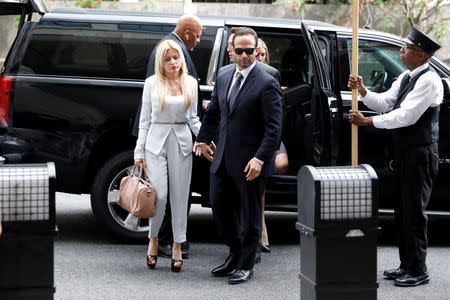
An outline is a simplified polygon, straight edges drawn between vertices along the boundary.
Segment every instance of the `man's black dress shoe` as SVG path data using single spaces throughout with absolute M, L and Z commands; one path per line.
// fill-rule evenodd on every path
M 406 270 L 401 268 L 396 268 L 398 269 L 393 269 L 385 270 L 383 274 L 387 279 L 391 279 L 391 280 L 399 278 L 405 275 L 406 274 Z
M 172 256 L 171 245 L 158 245 L 158 256 L 167 258 L 171 258 Z
M 261 245 L 261 252 L 268 253 L 272 252 L 271 251 L 270 247 L 268 246 L 270 245 Z
M 394 284 L 398 286 L 404 287 L 408 287 L 417 286 L 423 284 L 428 284 L 430 281 L 430 277 L 428 272 L 418 276 L 414 276 L 407 274 L 403 276 L 396 279 L 395 278 Z
M 172 256 L 172 246 L 170 245 L 158 245 L 158 256 L 167 258 L 171 258 Z M 183 242 L 181 248 L 182 252 L 182 258 L 184 259 L 188 259 L 189 254 L 188 249 L 189 251 L 189 245 L 183 247 Z
M 213 269 L 211 272 L 213 276 L 227 276 L 232 275 L 235 271 L 237 266 L 238 256 L 234 254 L 229 254 L 229 255 L 223 264 Z
M 228 282 L 230 284 L 238 284 L 246 282 L 251 279 L 253 274 L 253 270 L 237 270 L 229 277 Z

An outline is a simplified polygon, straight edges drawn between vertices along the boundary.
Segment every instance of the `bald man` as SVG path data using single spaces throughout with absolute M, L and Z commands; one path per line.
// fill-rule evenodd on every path
M 197 72 L 192 60 L 188 52 L 198 44 L 202 35 L 202 27 L 199 17 L 192 15 L 182 15 L 179 19 L 173 32 L 167 35 L 160 40 L 151 53 L 147 70 L 147 78 L 155 74 L 155 60 L 156 50 L 161 42 L 167 40 L 171 40 L 177 43 L 181 48 L 185 58 L 188 71 L 194 78 L 198 78 Z M 165 216 L 158 235 L 159 239 L 158 248 L 158 255 L 171 258 L 171 246 L 173 242 L 172 230 L 170 201 L 167 201 L 166 211 Z M 134 127 L 132 132 L 134 136 L 138 136 L 139 126 L 139 121 L 142 102 L 139 106 L 135 119 Z M 185 242 L 182 245 L 182 253 L 184 259 L 188 257 L 189 244 Z M 201 112 L 201 107 L 196 111 Z M 201 105 L 201 100 L 197 101 Z M 190 201 L 189 205 L 188 212 L 190 207 Z

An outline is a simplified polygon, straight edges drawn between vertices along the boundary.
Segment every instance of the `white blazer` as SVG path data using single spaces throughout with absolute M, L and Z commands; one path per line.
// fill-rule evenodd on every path
M 138 137 L 134 153 L 134 159 L 145 158 L 145 150 L 157 155 L 161 152 L 163 146 L 172 128 L 175 133 L 182 151 L 185 156 L 189 155 L 192 151 L 193 144 L 191 130 L 196 137 L 201 126 L 197 111 L 197 93 L 189 109 L 184 113 L 184 96 L 166 96 L 164 109 L 160 113 L 160 104 L 156 90 L 155 82 L 156 76 L 154 75 L 146 79 L 144 86 L 142 100 L 142 108 L 140 117 Z M 172 123 L 182 123 L 180 124 L 170 124 Z

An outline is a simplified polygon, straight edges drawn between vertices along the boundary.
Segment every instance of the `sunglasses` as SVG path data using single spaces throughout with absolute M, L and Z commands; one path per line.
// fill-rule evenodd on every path
M 234 48 L 235 53 L 238 55 L 242 55 L 244 51 L 247 55 L 250 55 L 254 53 L 255 49 L 256 48 Z

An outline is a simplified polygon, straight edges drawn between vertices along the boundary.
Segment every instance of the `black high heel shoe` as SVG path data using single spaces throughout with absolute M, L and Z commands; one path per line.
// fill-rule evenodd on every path
M 147 265 L 150 269 L 154 269 L 157 263 L 157 258 L 159 257 L 147 254 Z
M 181 259 L 172 259 L 171 262 L 171 271 L 176 272 L 180 272 L 181 270 L 181 269 L 183 262 Z
M 267 243 L 267 245 L 261 245 L 261 252 L 268 253 L 272 252 L 271 251 L 270 247 Z

